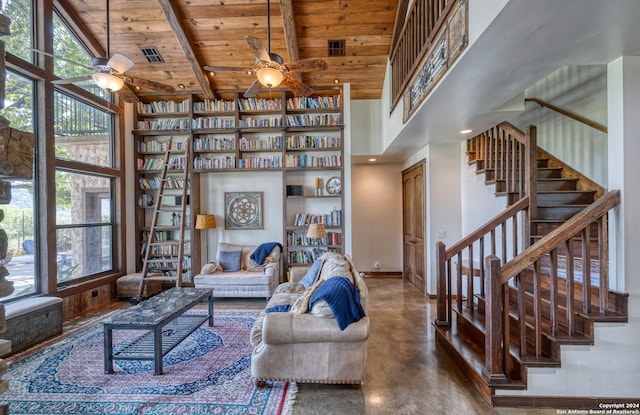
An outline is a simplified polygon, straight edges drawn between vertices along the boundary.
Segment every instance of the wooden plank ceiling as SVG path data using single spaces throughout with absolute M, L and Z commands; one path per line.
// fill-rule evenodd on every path
M 250 69 L 254 63 L 254 56 L 243 36 L 248 35 L 260 38 L 267 47 L 267 0 L 109 0 L 109 48 L 111 54 L 118 52 L 127 56 L 135 62 L 135 66 L 127 72 L 131 75 L 168 84 L 178 89 L 181 83 L 188 90 L 246 89 L 253 81 L 256 75 L 228 71 L 212 74 L 203 70 L 203 66 L 227 66 Z M 312 86 L 333 86 L 335 78 L 341 83 L 350 83 L 352 99 L 376 99 L 380 98 L 393 33 L 398 0 L 271 0 L 271 52 L 281 55 L 285 62 L 308 58 L 323 58 L 328 64 L 328 70 L 304 73 L 300 81 Z M 66 9 L 66 14 L 74 19 L 79 28 L 93 34 L 95 44 L 104 50 L 106 43 L 106 0 L 58 0 L 57 10 Z M 328 44 L 329 40 L 345 40 L 345 57 L 328 57 Z M 153 46 L 159 51 L 165 63 L 148 63 L 139 48 Z

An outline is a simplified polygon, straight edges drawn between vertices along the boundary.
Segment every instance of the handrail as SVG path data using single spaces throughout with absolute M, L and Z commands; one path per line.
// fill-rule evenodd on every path
M 574 216 L 500 267 L 500 259 L 493 255 L 487 256 L 484 268 L 485 278 L 485 363 L 483 375 L 489 384 L 506 382 L 512 370 L 509 358 L 511 339 L 517 339 L 520 357 L 534 356 L 539 358 L 544 352 L 544 332 L 557 333 L 562 323 L 568 337 L 575 335 L 577 331 L 577 319 L 579 315 L 590 315 L 595 307 L 600 309 L 596 313 L 606 315 L 609 311 L 607 212 L 620 204 L 620 190 L 609 191 L 605 196 Z M 592 224 L 597 225 L 597 240 L 599 267 L 598 272 L 592 273 L 591 262 Z M 574 249 L 579 249 L 583 268 L 578 272 L 574 269 L 576 260 Z M 510 314 L 510 305 L 514 299 L 509 292 L 515 291 L 517 307 L 515 319 Z M 563 277 L 559 275 L 560 255 L 565 256 Z M 592 287 L 597 288 L 598 304 L 592 304 Z M 548 270 L 543 270 L 542 257 L 549 261 Z M 529 324 L 527 317 L 529 311 L 533 316 Z M 513 328 L 518 331 L 514 335 L 510 332 Z M 595 276 L 596 282 L 594 287 L 592 280 Z M 546 284 L 548 289 L 541 288 Z
M 524 197 L 502 212 L 475 230 L 462 240 L 447 249 L 444 243 L 440 241 L 436 244 L 437 267 L 436 271 L 437 285 L 437 312 L 436 325 L 449 325 L 451 321 L 451 311 L 453 306 L 452 267 L 452 259 L 457 257 L 456 269 L 457 281 L 457 306 L 460 311 L 463 305 L 461 296 L 463 289 L 461 276 L 466 272 L 467 278 L 466 294 L 468 307 L 473 308 L 474 276 L 479 277 L 479 283 L 474 287 L 484 293 L 485 272 L 484 267 L 480 266 L 476 275 L 476 268 L 474 264 L 474 245 L 478 244 L 478 257 L 485 257 L 485 238 L 489 238 L 491 255 L 495 255 L 497 250 L 496 238 L 501 244 L 503 257 L 507 256 L 508 233 L 507 222 L 512 221 L 511 229 L 513 233 L 511 241 L 512 245 L 511 252 L 515 257 L 519 246 L 527 246 L 528 232 L 518 225 L 518 216 L 521 212 L 525 212 L 524 223 L 528 222 L 529 197 Z M 497 239 L 496 234 L 499 228 L 502 228 Z M 468 261 L 467 265 L 463 264 L 464 260 Z M 462 256 L 466 250 L 466 258 Z
M 522 210 L 528 208 L 529 204 L 529 197 L 525 196 L 493 218 L 491 219 L 468 235 L 463 239 L 446 250 L 445 260 L 447 260 L 452 258 L 462 250 L 480 239 L 480 238 L 489 233 L 502 223 Z
M 527 102 L 533 102 L 538 104 L 543 107 L 546 107 L 554 111 L 566 116 L 606 134 L 608 134 L 608 128 L 603 125 L 590 120 L 586 118 L 564 109 L 556 106 L 543 100 L 536 98 L 525 98 L 524 101 Z
M 567 235 L 575 235 L 583 229 L 605 214 L 611 209 L 619 204 L 620 200 L 620 190 L 615 190 L 609 192 L 603 197 L 572 217 L 564 223 L 545 236 L 535 244 L 530 246 L 519 255 L 515 257 L 510 261 L 503 265 L 501 271 L 503 284 L 507 283 L 510 279 L 522 272 L 534 262 L 540 260 L 542 256 L 554 249 L 567 240 Z

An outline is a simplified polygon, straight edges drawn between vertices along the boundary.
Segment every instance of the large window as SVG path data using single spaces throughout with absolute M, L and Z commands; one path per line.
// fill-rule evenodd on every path
M 112 214 L 112 179 L 89 174 L 85 174 L 57 171 L 56 178 L 56 208 L 57 274 L 57 280 L 60 285 L 70 280 L 89 276 L 111 270 L 113 265 L 112 260 L 113 221 Z
M 34 142 L 34 110 L 33 106 L 34 82 L 26 78 L 9 71 L 5 83 L 5 97 L 4 108 L 0 113 L 10 121 L 11 128 L 25 132 L 21 139 L 25 151 L 17 154 L 15 146 L 0 151 L 0 160 L 14 164 L 21 160 L 23 164 L 18 167 L 12 175 L 0 178 L 0 193 L 5 193 L 0 198 L 0 208 L 5 216 L 0 223 L 0 229 L 7 234 L 7 253 L 0 261 L 9 274 L 6 279 L 14 284 L 14 292 L 1 300 L 7 300 L 35 293 L 37 289 L 35 277 L 37 258 L 34 254 L 36 237 L 35 231 L 34 196 L 35 195 L 33 173 L 33 151 L 29 151 Z
M 29 62 L 32 62 L 32 54 L 29 49 L 33 47 L 33 21 L 32 4 L 31 0 L 0 0 L 1 10 L 3 14 L 11 19 L 11 35 L 2 39 L 6 43 L 5 50 Z
M 30 132 L 31 144 L 22 146 L 19 152 L 25 160 L 21 172 L 28 163 L 27 173 L 7 174 L 5 169 L 17 160 L 8 157 L 0 145 L 0 209 L 5 217 L 0 222 L 0 254 L 2 250 L 3 232 L 7 234 L 8 246 L 7 255 L 0 255 L 0 263 L 10 274 L 5 278 L 14 282 L 14 293 L 0 300 L 4 301 L 42 292 L 48 293 L 66 285 L 78 286 L 102 276 L 109 280 L 121 261 L 114 260 L 115 252 L 121 253 L 121 230 L 115 207 L 122 196 L 122 163 L 114 127 L 120 125 L 117 108 L 108 101 L 110 94 L 96 86 L 91 79 L 91 57 L 84 45 L 91 42 L 81 42 L 59 16 L 41 16 L 44 24 L 34 27 L 35 0 L 0 0 L 1 13 L 11 18 L 11 36 L 2 37 L 6 44 L 6 91 L 5 108 L 0 111 L 17 133 Z M 38 67 L 41 61 L 32 59 L 49 44 L 53 44 L 53 73 L 42 72 L 46 67 Z M 85 77 L 71 86 L 54 80 Z M 55 241 L 52 234 L 41 231 L 55 228 Z M 79 87 L 91 93 L 87 95 L 75 87 Z M 48 172 L 37 177 L 38 170 Z

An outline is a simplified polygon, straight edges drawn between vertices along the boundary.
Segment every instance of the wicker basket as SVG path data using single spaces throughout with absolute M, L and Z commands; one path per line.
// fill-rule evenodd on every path
M 134 274 L 128 274 L 117 279 L 117 293 L 118 297 L 123 299 L 137 297 L 141 279 L 141 273 L 136 273 Z M 145 287 L 143 293 L 143 297 L 149 297 L 159 293 L 162 289 L 162 282 L 160 281 L 149 280 L 145 282 Z

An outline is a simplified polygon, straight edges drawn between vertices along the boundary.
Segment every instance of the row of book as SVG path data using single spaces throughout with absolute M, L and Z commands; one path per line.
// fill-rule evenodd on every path
M 193 140 L 194 151 L 213 150 L 221 150 L 234 151 L 234 141 L 235 141 L 233 137 L 206 137 L 204 138 L 197 138 Z
M 316 126 L 341 125 L 341 116 L 338 114 L 299 114 L 297 115 L 287 115 L 287 122 L 289 126 Z
M 287 246 L 315 246 L 318 242 L 315 238 L 307 238 L 307 234 L 305 230 L 305 232 L 289 232 L 287 235 Z M 319 245 L 321 246 L 336 245 L 342 245 L 342 233 L 338 232 L 327 232 L 327 237 L 319 240 Z
M 139 178 L 139 184 L 142 189 L 159 189 L 162 183 L 162 177 L 155 177 L 153 178 Z M 166 178 L 164 182 L 164 189 L 181 189 L 184 187 L 185 183 L 184 179 L 180 178 Z
M 332 96 L 304 97 L 295 97 L 287 99 L 287 109 L 303 109 L 326 108 L 334 109 L 336 108 L 340 108 L 341 104 L 341 99 L 340 95 L 336 95 Z
M 231 117 L 197 117 L 190 123 L 189 118 L 165 118 L 137 121 L 137 129 L 141 131 L 179 130 L 192 128 L 199 129 L 228 129 L 235 128 L 235 118 Z M 341 125 L 341 116 L 338 114 L 299 114 L 297 115 L 287 115 L 287 126 L 318 126 Z M 239 120 L 239 128 L 254 128 L 277 127 L 283 126 L 283 122 L 282 117 L 278 116 L 270 117 L 254 117 L 248 116 Z
M 220 129 L 224 129 L 235 128 L 235 118 L 231 117 L 198 117 L 194 119 L 192 124 L 193 128 L 200 128 L 205 129 L 209 128 L 213 129 L 215 128 Z
M 282 149 L 282 136 L 268 136 L 270 137 L 256 139 L 256 138 L 241 137 L 239 141 L 239 145 L 241 150 L 248 150 L 271 149 Z
M 162 119 L 143 120 L 137 121 L 137 129 L 141 131 L 149 131 L 172 130 L 187 129 L 191 126 L 188 118 L 160 118 Z
M 322 156 L 322 157 L 304 154 L 288 154 L 286 157 L 286 167 L 342 167 L 342 158 L 340 155 L 336 155 Z
M 224 156 L 212 158 L 198 156 L 194 158 L 194 169 L 198 170 L 217 169 L 231 169 L 236 168 L 236 156 Z
M 249 116 L 239 119 L 239 127 L 253 127 L 251 128 L 260 127 L 278 127 L 282 126 L 282 117 L 278 116 L 266 117 L 256 117 Z
M 231 100 L 210 99 L 206 99 L 203 101 L 194 103 L 194 112 L 229 112 L 235 110 L 235 101 Z
M 163 168 L 164 162 L 164 158 L 137 158 L 137 170 L 159 170 Z M 185 168 L 186 162 L 186 157 L 170 157 L 168 163 L 168 170 L 181 170 Z
M 168 261 L 162 261 L 161 258 L 156 259 L 155 257 L 153 261 L 149 261 L 149 268 L 152 270 L 174 270 L 177 268 L 177 264 L 171 260 L 175 259 L 171 257 L 164 258 Z M 183 270 L 191 266 L 191 260 L 189 256 L 183 256 L 182 263 Z M 186 250 L 185 248 L 185 252 L 189 252 Z
M 333 148 L 338 149 L 342 147 L 342 139 L 339 137 L 315 136 L 309 135 L 304 136 L 298 135 L 287 136 L 286 143 L 286 149 L 320 149 Z
M 138 152 L 166 152 L 168 145 L 168 141 L 151 140 L 149 141 L 137 140 L 137 148 Z M 184 150 L 185 143 L 181 141 L 172 141 L 172 150 Z
M 173 239 L 172 236 L 172 232 L 167 230 L 168 231 L 155 231 L 154 233 L 154 237 L 153 241 L 170 241 Z M 146 242 L 148 240 L 150 232 L 146 231 L 142 233 L 142 241 Z
M 302 250 L 298 250 L 290 251 L 287 256 L 289 264 L 311 264 L 317 259 L 325 252 L 340 252 L 340 249 L 332 248 L 325 248 L 318 251 L 316 249 Z
M 307 226 L 313 223 L 322 223 L 328 226 L 342 226 L 342 211 L 339 209 L 335 209 L 330 212 L 329 214 L 324 214 L 296 213 L 293 226 Z
M 257 111 L 262 110 L 281 110 L 281 99 L 269 99 L 249 98 L 245 98 L 238 101 L 240 111 L 241 110 L 253 110 Z
M 168 101 L 154 101 L 147 103 L 145 103 L 138 101 L 137 106 L 137 110 L 139 114 L 166 113 L 174 113 L 189 112 L 189 99 L 185 99 L 184 101 L 178 102 L 170 100 Z
M 240 159 L 238 162 L 238 168 L 282 168 L 282 156 L 270 156 L 268 157 L 253 157 Z

